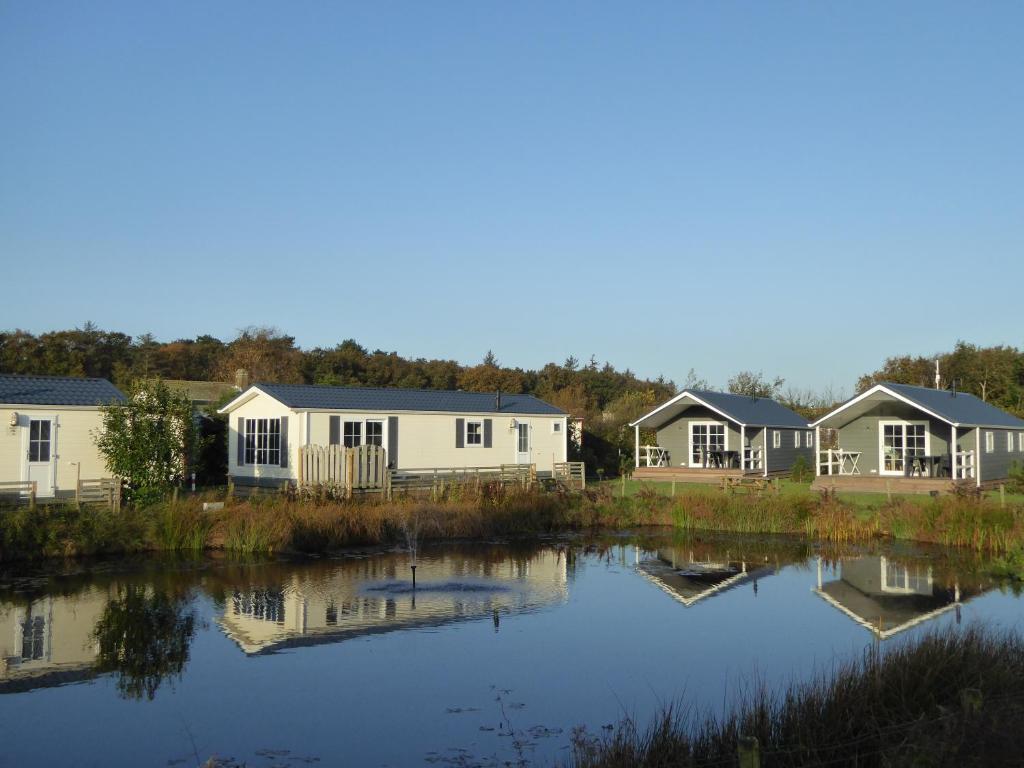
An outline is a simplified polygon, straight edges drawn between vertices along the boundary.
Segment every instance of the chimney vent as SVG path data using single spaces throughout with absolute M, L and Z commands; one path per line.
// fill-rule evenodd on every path
M 496 392 L 495 403 L 495 411 L 500 412 L 502 406 L 501 391 L 499 388 Z
M 249 387 L 249 375 L 246 369 L 241 368 L 236 370 L 235 375 L 235 386 L 239 391 L 243 391 Z

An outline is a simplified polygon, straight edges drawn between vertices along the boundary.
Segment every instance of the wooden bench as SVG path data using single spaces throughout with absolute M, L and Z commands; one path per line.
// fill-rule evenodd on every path
M 735 493 L 739 491 L 744 490 L 749 493 L 755 493 L 759 495 L 767 490 L 778 494 L 779 486 L 776 480 L 762 477 L 723 477 L 721 483 L 722 490 L 731 493 Z

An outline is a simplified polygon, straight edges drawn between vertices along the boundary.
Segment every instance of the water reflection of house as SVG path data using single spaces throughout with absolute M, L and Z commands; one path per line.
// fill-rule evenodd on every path
M 220 625 L 246 654 L 266 653 L 290 646 L 337 642 L 356 636 L 489 617 L 500 623 L 501 614 L 525 611 L 563 600 L 567 597 L 567 574 L 565 553 L 551 549 L 529 558 L 496 561 L 452 555 L 420 560 L 417 570 L 418 590 L 412 591 L 408 555 L 398 553 L 330 564 L 328 569 L 286 571 L 278 584 L 238 587 L 228 593 Z
M 766 567 L 763 562 L 752 563 L 725 553 L 700 555 L 692 550 L 677 548 L 658 549 L 655 559 L 641 560 L 637 557 L 637 568 L 638 572 L 678 601 L 689 607 L 704 599 L 725 592 L 749 581 L 756 588 L 756 580 L 772 575 L 775 571 L 773 567 Z
M 91 677 L 98 652 L 94 631 L 108 601 L 106 591 L 91 590 L 74 596 L 49 596 L 39 598 L 25 604 L 0 603 L 0 693 L 10 693 L 61 684 Z
M 818 560 L 816 594 L 881 639 L 885 639 L 950 611 L 957 611 L 962 603 L 982 592 L 980 588 L 962 587 L 958 584 L 946 586 L 936 582 L 930 566 L 924 563 L 907 564 L 896 562 L 884 556 L 863 556 L 842 560 L 839 565 L 839 578 L 828 582 L 823 581 L 823 564 Z

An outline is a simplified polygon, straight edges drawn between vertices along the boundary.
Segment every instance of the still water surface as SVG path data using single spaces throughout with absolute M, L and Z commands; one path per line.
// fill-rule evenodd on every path
M 716 711 L 756 679 L 775 686 L 810 677 L 877 644 L 884 649 L 922 632 L 978 622 L 1016 628 L 1024 605 L 1006 585 L 977 576 L 977 566 L 940 551 L 908 547 L 827 549 L 796 541 L 730 538 L 684 539 L 657 537 L 441 545 L 422 549 L 414 591 L 407 554 L 399 551 L 360 553 L 330 559 L 241 563 L 217 557 L 191 561 L 127 560 L 9 571 L 0 576 L 0 766 L 192 766 L 211 756 L 247 766 L 352 765 L 356 766 L 552 764 L 567 759 L 570 731 L 581 724 L 595 733 L 629 715 L 644 723 L 667 702 L 680 701 Z

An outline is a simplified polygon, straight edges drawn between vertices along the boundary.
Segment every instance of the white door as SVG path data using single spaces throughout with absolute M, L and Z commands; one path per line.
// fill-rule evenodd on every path
M 909 459 L 914 456 L 926 455 L 928 451 L 927 425 L 923 423 L 899 422 L 884 422 L 880 423 L 879 442 L 879 475 L 903 475 Z
M 37 497 L 51 497 L 54 493 L 55 458 L 54 445 L 55 432 L 53 419 L 47 418 L 29 420 L 28 438 L 25 457 L 26 463 L 25 480 L 37 482 Z
M 516 438 L 517 442 L 516 453 L 516 462 L 520 464 L 527 464 L 531 463 L 531 433 L 529 423 L 521 422 L 517 424 L 517 433 Z

